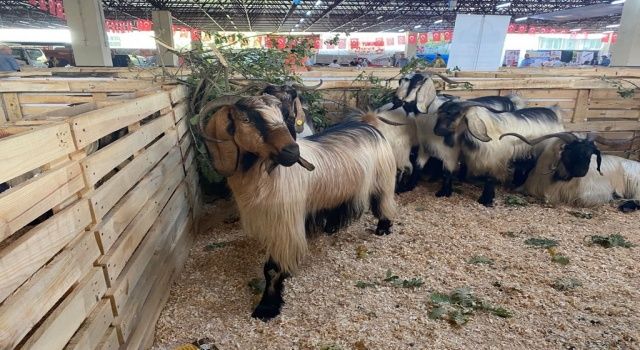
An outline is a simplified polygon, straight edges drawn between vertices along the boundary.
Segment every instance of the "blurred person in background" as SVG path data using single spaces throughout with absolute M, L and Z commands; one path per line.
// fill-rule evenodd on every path
M 11 48 L 9 46 L 2 44 L 0 47 L 0 72 L 15 72 L 20 70 L 19 64 L 13 56 Z

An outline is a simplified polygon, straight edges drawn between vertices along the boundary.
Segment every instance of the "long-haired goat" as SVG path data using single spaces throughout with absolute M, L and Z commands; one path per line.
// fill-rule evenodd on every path
M 623 211 L 630 211 L 640 209 L 640 163 L 612 155 L 601 155 L 596 143 L 607 145 L 619 144 L 620 142 L 605 139 L 595 134 L 589 134 L 584 138 L 568 132 L 545 135 L 532 140 L 517 133 L 507 133 L 500 137 L 515 136 L 533 147 L 543 148 L 535 166 L 523 187 L 524 191 L 529 194 L 551 202 L 583 206 L 594 206 L 604 204 L 614 200 L 623 199 L 619 209 Z
M 281 103 L 281 110 L 287 126 L 294 137 L 306 137 L 315 134 L 313 121 L 309 113 L 305 110 L 301 92 L 303 91 L 316 89 L 322 85 L 322 80 L 316 86 L 306 86 L 298 84 L 275 85 L 269 84 L 265 86 L 262 92 L 273 96 L 279 99 Z
M 509 112 L 499 112 L 480 106 L 474 102 L 447 102 L 438 109 L 438 116 L 434 129 L 435 134 L 444 138 L 446 144 L 459 145 L 462 158 L 472 176 L 485 178 L 483 192 L 478 202 L 486 206 L 492 206 L 495 193 L 495 187 L 496 181 L 505 181 L 513 176 L 516 185 L 524 182 L 535 161 L 535 155 L 531 147 L 515 140 L 498 140 L 500 135 L 511 132 L 517 132 L 528 137 L 535 137 L 564 130 L 561 120 L 554 110 L 545 108 L 530 108 Z M 450 179 L 443 187 L 452 188 Z
M 414 148 L 413 152 L 418 152 L 412 164 L 411 176 L 403 182 L 403 189 L 410 190 L 416 187 L 421 171 L 429 161 L 434 169 L 434 173 L 443 177 L 443 186 L 435 195 L 440 196 L 449 196 L 453 193 L 451 186 L 453 173 L 458 170 L 460 159 L 460 147 L 450 138 L 448 139 L 435 134 L 434 130 L 437 119 L 437 111 L 445 103 L 460 103 L 465 102 L 454 95 L 437 95 L 435 86 L 431 74 L 419 73 L 411 73 L 400 79 L 398 88 L 394 97 L 394 102 L 384 107 L 391 110 L 387 113 L 403 114 L 401 113 L 416 115 L 415 124 L 410 126 L 415 130 L 411 137 Z M 488 107 L 496 111 L 514 111 L 525 106 L 524 101 L 514 95 L 509 96 L 489 96 L 476 98 L 468 100 L 482 106 Z M 449 84 L 460 83 L 449 79 L 444 76 L 438 75 Z
M 216 171 L 228 177 L 228 182 L 238 206 L 244 231 L 258 238 L 270 256 L 264 267 L 266 287 L 260 303 L 253 312 L 252 317 L 268 320 L 278 315 L 283 303 L 283 282 L 289 272 L 294 272 L 307 252 L 306 227 L 324 225 L 325 231 L 332 232 L 354 220 L 369 208 L 378 219 L 376 235 L 389 234 L 392 220 L 396 210 L 394 199 L 395 162 L 390 145 L 377 129 L 365 122 L 345 122 L 316 135 L 294 141 L 280 111 L 280 101 L 269 94 L 256 97 L 212 101 L 200 113 L 203 134 Z M 213 114 L 205 126 L 204 117 Z M 292 166 L 298 162 L 302 167 Z

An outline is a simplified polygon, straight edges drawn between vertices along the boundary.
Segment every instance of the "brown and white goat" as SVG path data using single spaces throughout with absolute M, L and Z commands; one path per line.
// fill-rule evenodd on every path
M 268 251 L 269 258 L 264 267 L 266 287 L 260 303 L 251 315 L 264 321 L 277 316 L 284 301 L 282 297 L 283 283 L 288 274 L 295 271 L 307 252 L 306 228 L 324 226 L 325 231 L 332 233 L 357 218 L 369 207 L 378 219 L 376 235 L 388 235 L 396 210 L 394 199 L 395 163 L 391 147 L 377 129 L 367 123 L 354 121 L 342 123 L 321 133 L 295 141 L 283 119 L 279 100 L 272 96 L 263 96 L 210 102 L 200 114 L 204 137 L 216 170 L 226 176 L 239 209 L 243 230 L 258 239 Z M 211 114 L 211 118 L 203 126 L 204 118 Z

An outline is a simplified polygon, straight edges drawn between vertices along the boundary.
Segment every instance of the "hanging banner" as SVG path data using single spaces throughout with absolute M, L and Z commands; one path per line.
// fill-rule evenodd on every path
M 408 37 L 408 43 L 411 44 L 416 44 L 416 35 L 414 33 L 410 33 Z
M 389 46 L 393 46 L 395 43 L 395 41 L 393 37 L 388 37 L 386 40 L 386 44 Z
M 439 42 L 440 40 L 441 42 L 441 37 L 440 32 L 434 32 L 433 35 L 433 41 Z
M 428 41 L 428 37 L 426 33 L 420 33 L 418 39 L 420 44 L 426 44 Z
M 398 36 L 398 44 L 401 45 L 405 45 L 406 43 L 406 38 L 403 34 L 403 36 Z

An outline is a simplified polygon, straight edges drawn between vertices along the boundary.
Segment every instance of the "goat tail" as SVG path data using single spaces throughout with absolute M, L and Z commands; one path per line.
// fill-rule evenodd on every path
M 521 97 L 516 94 L 511 94 L 507 96 L 512 102 L 516 109 L 517 110 L 523 109 L 527 107 L 527 101 Z

